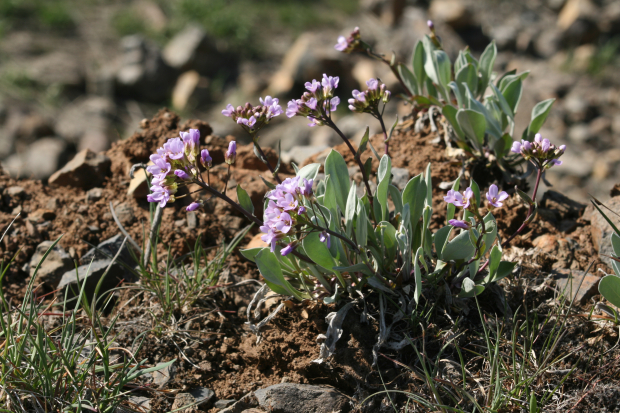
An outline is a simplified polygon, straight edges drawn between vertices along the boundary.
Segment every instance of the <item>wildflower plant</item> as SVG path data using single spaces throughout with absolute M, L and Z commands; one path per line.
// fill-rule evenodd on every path
M 418 112 L 437 106 L 450 126 L 448 136 L 454 144 L 474 157 L 494 161 L 503 170 L 510 170 L 514 163 L 523 161 L 509 152 L 515 136 L 515 118 L 523 92 L 523 82 L 530 72 L 517 73 L 513 70 L 498 76 L 492 72 L 497 53 L 495 43 L 489 44 L 477 60 L 468 49 L 460 51 L 455 61 L 451 62 L 436 33 L 433 23 L 428 21 L 430 33 L 414 45 L 410 66 L 396 61 L 395 56 L 388 60 L 385 56 L 377 52 L 367 43 L 362 40 L 359 28 L 355 29 L 348 38 L 343 36 L 338 39 L 335 49 L 345 53 L 359 52 L 381 61 L 388 65 L 405 91 L 405 98 Z M 533 108 L 530 122 L 521 135 L 521 139 L 531 142 L 539 131 L 547 117 L 555 98 L 540 102 Z
M 515 234 L 501 242 L 492 209 L 502 207 L 509 194 L 492 184 L 485 192 L 472 180 L 462 193 L 459 178 L 444 198 L 447 203 L 446 225 L 433 233 L 430 228 L 433 209 L 430 167 L 407 183 L 402 191 L 392 184 L 392 162 L 389 152 L 389 140 L 394 126 L 389 135 L 381 116 L 392 95 L 379 79 L 368 79 L 366 91 L 355 91 L 348 101 L 350 111 L 374 116 L 381 125 L 385 143 L 384 154 L 380 155 L 369 142 L 368 128 L 357 150 L 331 116 L 341 101 L 337 93 L 340 78 L 324 74 L 320 81 L 314 79 L 305 83 L 306 90 L 300 98 L 289 101 L 285 112 L 287 117 L 302 116 L 308 118 L 310 127 L 330 127 L 340 136 L 360 169 L 365 192 L 358 197 L 358 188 L 349 178 L 348 166 L 341 154 L 332 150 L 322 166 L 326 177 L 318 179 L 320 164 L 316 163 L 299 168 L 293 164 L 296 176 L 283 179 L 278 175 L 280 160 L 274 169 L 260 150 L 258 132 L 273 117 L 282 113 L 277 99 L 267 96 L 256 108 L 249 103 L 235 108 L 231 103 L 221 112 L 240 125 L 252 137 L 256 155 L 269 166 L 276 184 L 265 181 L 268 187 L 264 202 L 264 215 L 257 217 L 247 192 L 237 185 L 237 203 L 226 195 L 226 183 L 221 191 L 211 185 L 208 178 L 210 163 L 202 161 L 208 179 L 203 179 L 198 163 L 189 156 L 198 152 L 184 134 L 171 140 L 153 156 L 154 193 L 149 200 L 163 206 L 158 185 L 173 188 L 192 182 L 213 196 L 223 199 L 260 228 L 265 246 L 242 251 L 243 255 L 256 263 L 269 288 L 277 293 L 299 299 L 321 299 L 334 302 L 343 294 L 353 297 L 363 296 L 368 288 L 395 297 L 410 297 L 417 305 L 427 289 L 441 288 L 460 297 L 472 297 L 483 291 L 486 287 L 511 273 L 514 264 L 501 260 L 503 248 L 535 217 L 537 190 L 544 171 L 557 163 L 565 150 L 536 135 L 529 139 L 529 131 L 536 131 L 542 122 L 531 124 L 528 133 L 519 144 L 497 126 L 511 123 L 522 89 L 522 76 L 508 75 L 499 81 L 500 87 L 489 84 L 496 48 L 491 44 L 478 63 L 467 50 L 461 53 L 455 69 L 461 82 L 452 81 L 451 67 L 434 31 L 415 47 L 414 70 L 420 76 L 408 78 L 412 102 L 442 106 L 447 118 L 453 113 L 457 119 L 481 116 L 481 122 L 469 122 L 466 135 L 476 139 L 460 142 L 483 153 L 490 146 L 504 155 L 511 151 L 514 162 L 528 161 L 539 171 L 532 197 L 515 188 L 530 209 L 526 218 Z M 348 38 L 340 39 L 336 48 L 346 51 L 362 51 L 379 58 L 361 39 L 357 30 Z M 235 163 L 236 143 L 231 142 L 225 156 L 229 168 Z M 368 145 L 379 164 L 377 172 L 372 172 L 372 159 L 361 160 Z M 488 86 L 497 92 L 478 101 Z M 390 64 L 397 73 L 405 73 L 406 66 Z M 376 191 L 371 189 L 371 180 L 375 180 Z M 506 105 L 506 95 L 514 105 Z M 430 97 L 420 96 L 425 89 Z M 508 113 L 495 111 L 513 108 Z M 456 96 L 456 104 L 452 101 L 450 93 Z M 455 129 L 464 123 L 454 123 Z

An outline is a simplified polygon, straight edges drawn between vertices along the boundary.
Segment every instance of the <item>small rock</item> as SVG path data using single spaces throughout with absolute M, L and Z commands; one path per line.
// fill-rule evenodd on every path
M 24 188 L 20 186 L 12 186 L 7 189 L 7 194 L 12 197 L 22 197 L 25 193 Z
M 208 89 L 205 87 L 208 86 L 208 80 L 200 77 L 200 74 L 193 70 L 184 73 L 179 76 L 172 92 L 172 103 L 174 107 L 180 110 L 185 109 L 190 101 L 194 105 L 198 104 L 202 101 L 208 100 Z
M 101 199 L 102 195 L 102 188 L 91 188 L 87 193 L 87 200 L 91 202 L 95 202 Z
M 260 407 L 269 411 L 284 413 L 331 413 L 335 411 L 339 411 L 343 413 L 349 412 L 350 408 L 348 398 L 334 389 L 311 385 L 284 383 L 274 385 L 254 392 L 259 403 Z
M 391 169 L 392 177 L 392 184 L 401 190 L 404 189 L 409 179 L 410 174 L 408 169 L 404 168 L 399 168 L 395 167 Z
M 84 150 L 79 153 L 61 169 L 53 174 L 49 179 L 49 183 L 53 185 L 77 187 L 86 189 L 98 186 L 103 182 L 110 169 L 111 161 L 106 155 L 102 153 L 96 154 L 89 150 Z
M 45 209 L 38 209 L 28 215 L 27 219 L 31 222 L 38 224 L 42 223 L 46 221 L 51 221 L 56 218 L 56 214 L 53 210 Z
M 226 400 L 219 400 L 215 402 L 214 407 L 219 409 L 223 409 L 228 407 L 232 405 L 237 401 L 233 399 L 228 399 Z
M 114 208 L 114 211 L 121 224 L 126 226 L 131 224 L 135 221 L 135 216 L 133 207 L 127 203 L 121 203 Z
M 72 269 L 75 266 L 73 260 L 69 254 L 57 244 L 50 252 L 39 268 L 37 274 L 37 280 L 44 283 L 51 288 L 56 288 L 64 273 Z M 54 243 L 53 241 L 44 241 L 36 247 L 35 252 L 30 261 L 30 276 L 33 276 L 37 266 L 47 251 Z
M 197 227 L 198 223 L 197 216 L 196 212 L 192 211 L 190 212 L 188 212 L 186 216 L 187 221 L 188 229 L 194 229 Z
M 585 303 L 587 299 L 598 293 L 598 286 L 600 279 L 600 277 L 578 270 L 560 270 L 555 273 L 554 277 L 556 280 L 556 286 L 559 292 L 563 294 L 568 300 L 572 300 L 574 298 L 576 303 L 583 304 Z
M 153 379 L 153 383 L 160 389 L 164 387 L 169 381 L 173 379 L 177 371 L 177 367 L 175 363 L 156 371 L 152 372 Z M 193 403 L 193 397 L 192 400 Z
M 143 199 L 149 194 L 149 190 L 147 182 L 147 177 L 144 169 L 140 168 L 134 171 L 134 176 L 131 180 L 127 192 L 127 196 L 131 196 L 135 199 Z M 149 161 L 148 165 L 151 165 L 153 162 Z
M 181 219 L 179 220 L 175 220 L 174 222 L 174 226 L 178 228 L 185 226 L 186 222 L 186 220 L 185 219 Z
M 265 234 L 261 233 L 260 233 L 255 235 L 245 247 L 244 249 L 263 248 L 267 246 L 267 244 L 260 238 Z
M 230 67 L 235 58 L 230 61 L 226 62 L 226 55 L 220 52 L 214 43 L 208 36 L 206 32 L 198 25 L 191 25 L 186 28 L 174 36 L 168 43 L 164 49 L 162 54 L 166 63 L 172 67 L 179 70 L 194 70 L 203 75 L 209 76 L 214 75 L 217 71 L 218 67 Z
M 146 397 L 136 396 L 129 396 L 127 402 L 128 405 L 133 409 L 141 412 L 143 411 L 145 412 L 150 411 L 150 403 L 151 399 Z M 118 413 L 122 413 L 118 410 L 117 411 Z

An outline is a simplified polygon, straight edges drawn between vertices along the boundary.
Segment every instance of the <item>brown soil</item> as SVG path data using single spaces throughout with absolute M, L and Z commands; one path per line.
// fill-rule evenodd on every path
M 422 381 L 402 366 L 420 366 L 410 345 L 400 352 L 386 351 L 379 358 L 378 368 L 372 366 L 372 349 L 378 329 L 376 296 L 368 297 L 370 324 L 360 324 L 359 308 L 351 310 L 347 316 L 344 333 L 337 346 L 337 354 L 329 364 L 312 363 L 318 356 L 317 336 L 326 332 L 325 316 L 336 307 L 313 303 L 292 304 L 284 309 L 266 326 L 260 344 L 244 324 L 246 309 L 255 287 L 219 287 L 195 308 L 177 316 L 179 328 L 166 329 L 148 309 L 153 298 L 130 290 L 123 293 L 113 314 L 120 315 L 116 341 L 123 347 L 131 349 L 133 339 L 145 331 L 149 331 L 137 359 L 148 359 L 150 364 L 177 358 L 178 372 L 164 391 L 150 390 L 142 394 L 153 398 L 154 412 L 170 410 L 175 392 L 204 386 L 214 390 L 218 399 L 240 398 L 249 391 L 284 381 L 331 385 L 358 401 L 384 389 L 383 382 L 390 388 L 411 391 L 431 397 Z M 102 185 L 103 195 L 99 201 L 89 203 L 82 189 L 47 186 L 38 181 L 13 179 L 5 174 L 0 175 L 4 195 L 0 207 L 0 224 L 6 227 L 19 210 L 20 215 L 0 247 L 6 259 L 19 251 L 4 286 L 6 296 L 16 298 L 22 294 L 28 276 L 21 268 L 41 241 L 63 236 L 61 243 L 77 260 L 90 246 L 119 233 L 110 213 L 109 204 L 127 203 L 134 210 L 135 220 L 124 225 L 133 238 L 141 243 L 148 223 L 149 207 L 145 199 L 136 200 L 126 195 L 130 179 L 129 170 L 133 164 L 148 161 L 148 156 L 167 139 L 191 127 L 199 129 L 214 159 L 210 182 L 221 188 L 227 176 L 227 169 L 222 162 L 228 139 L 212 136 L 208 123 L 195 120 L 181 123 L 178 116 L 164 109 L 155 118 L 142 123 L 143 130 L 125 141 L 117 143 L 107 153 L 112 161 L 111 174 Z M 586 369 L 587 354 L 610 348 L 618 337 L 614 330 L 600 332 L 594 323 L 581 316 L 569 320 L 570 336 L 559 344 L 556 355 L 570 351 L 586 339 L 593 342 L 567 359 L 564 369 L 578 364 L 580 372 L 568 381 L 562 391 L 584 397 L 581 407 L 602 403 L 613 411 L 616 398 L 600 403 L 605 394 L 598 391 L 584 392 L 585 383 L 591 383 L 609 372 L 614 372 L 613 384 L 618 382 L 617 351 L 595 360 Z M 434 226 L 445 225 L 445 190 L 438 189 L 438 183 L 454 181 L 462 169 L 462 160 L 447 158 L 445 144 L 426 128 L 418 135 L 404 125 L 395 134 L 390 145 L 394 166 L 408 169 L 413 176 L 425 171 L 428 162 L 432 162 Z M 205 199 L 207 206 L 198 216 L 197 229 L 189 230 L 183 209 L 191 201 L 186 198 L 165 209 L 160 233 L 164 244 L 172 247 L 173 254 L 180 255 L 200 236 L 204 246 L 212 246 L 231 237 L 246 224 L 243 218 L 222 203 Z M 513 242 L 513 246 L 530 249 L 535 238 L 544 234 L 574 239 L 579 246 L 574 252 L 572 268 L 584 269 L 596 253 L 592 243 L 588 223 L 577 217 L 564 216 L 550 208 L 551 214 L 545 211 Z M 502 284 L 510 307 L 541 308 L 554 297 L 555 291 L 544 279 L 539 262 L 525 260 L 521 277 Z M 249 192 L 258 214 L 262 214 L 262 198 L 266 188 L 259 176 L 270 177 L 266 167 L 255 159 L 251 146 L 240 146 L 229 188 L 239 183 Z M 460 317 L 463 336 L 456 342 L 461 349 L 479 351 L 481 322 L 473 306 L 470 312 L 452 309 L 452 317 Z M 525 217 L 526 209 L 513 195 L 505 206 L 494 211 L 503 238 L 513 233 Z M 441 336 L 451 320 L 436 313 L 424 334 L 427 339 L 427 355 L 432 359 L 442 346 Z M 259 278 L 255 266 L 234 253 L 229 262 L 230 273 L 220 283 L 230 285 L 244 279 Z M 484 312 L 502 315 L 492 296 L 480 297 Z M 403 322 L 396 328 L 419 340 L 423 333 Z M 499 176 L 491 175 L 477 179 L 482 189 L 499 180 Z M 8 197 L 6 189 L 20 185 L 25 191 L 20 197 Z M 378 411 L 383 395 L 369 401 L 366 411 Z M 343 144 L 335 148 L 353 165 L 352 156 Z M 565 232 L 559 230 L 558 221 L 576 221 Z M 441 357 L 459 361 L 457 351 L 453 348 Z M 382 137 L 376 136 L 371 139 L 375 148 L 382 149 Z M 549 377 L 549 383 L 557 383 L 562 376 Z M 469 355 L 470 369 L 478 362 Z M 228 189 L 228 195 L 235 199 L 235 189 Z M 273 151 L 267 151 L 271 161 L 276 160 Z M 284 176 L 292 171 L 285 166 L 282 172 Z M 396 396 L 396 401 L 403 402 L 405 397 Z M 535 294 L 531 286 L 541 286 Z M 132 304 L 123 307 L 132 298 Z

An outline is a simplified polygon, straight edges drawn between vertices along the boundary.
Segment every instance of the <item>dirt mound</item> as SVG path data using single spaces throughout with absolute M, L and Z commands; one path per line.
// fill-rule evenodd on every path
M 15 255 L 15 261 L 7 275 L 4 285 L 9 296 L 21 296 L 20 292 L 26 284 L 28 272 L 24 265 L 28 263 L 37 245 L 44 240 L 54 240 L 62 236 L 60 243 L 77 261 L 90 247 L 119 233 L 119 228 L 114 222 L 110 207 L 117 208 L 120 204 L 124 213 L 120 219 L 124 227 L 140 245 L 149 226 L 149 204 L 144 197 L 136 198 L 127 195 L 131 178 L 129 174 L 132 164 L 148 162 L 150 155 L 167 140 L 190 128 L 200 129 L 202 144 L 208 148 L 213 159 L 214 166 L 211 172 L 211 183 L 222 189 L 228 172 L 223 164 L 225 151 L 229 140 L 211 135 L 212 130 L 208 123 L 197 120 L 181 122 L 179 116 L 163 108 L 152 120 L 143 120 L 141 124 L 142 129 L 127 140 L 115 143 L 105 154 L 111 159 L 110 172 L 101 185 L 96 196 L 81 188 L 45 185 L 41 181 L 28 179 L 13 180 L 5 171 L 0 171 L 0 228 L 4 231 L 15 217 L 19 214 L 5 237 L 0 250 L 6 263 Z M 191 202 L 191 197 L 186 197 L 165 208 L 160 235 L 163 242 L 162 253 L 170 245 L 173 255 L 183 254 L 200 237 L 205 247 L 217 245 L 222 239 L 230 237 L 248 224 L 223 202 L 204 198 L 207 207 L 196 213 L 194 222 L 190 223 L 183 208 Z M 228 184 L 228 194 L 232 199 L 236 199 L 235 187 L 238 182 L 247 190 L 256 205 L 257 213 L 262 212 L 262 197 L 266 189 L 258 174 L 268 168 L 257 160 L 250 145 L 239 147 L 237 161 Z M 276 157 L 273 151 L 267 150 L 268 157 L 273 161 Z M 263 177 L 269 179 L 269 172 Z

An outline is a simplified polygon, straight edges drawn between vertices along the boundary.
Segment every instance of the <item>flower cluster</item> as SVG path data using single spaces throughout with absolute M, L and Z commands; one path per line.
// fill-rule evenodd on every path
M 265 99 L 259 98 L 261 105 L 255 106 L 255 107 L 248 103 L 244 106 L 239 106 L 235 109 L 232 104 L 228 104 L 226 109 L 222 110 L 222 114 L 228 117 L 230 117 L 244 128 L 249 134 L 254 134 L 265 125 L 268 124 L 271 119 L 283 113 L 282 109 L 277 98 L 273 98 L 270 96 L 266 96 Z
M 207 149 L 200 150 L 200 132 L 196 129 L 191 129 L 187 132 L 180 132 L 180 137 L 170 138 L 161 148 L 157 149 L 157 153 L 150 156 L 152 164 L 145 169 L 153 176 L 151 183 L 151 194 L 147 195 L 147 201 L 152 202 L 157 202 L 162 209 L 166 204 L 175 202 L 175 194 L 178 189 L 178 179 L 185 181 L 193 180 L 199 173 L 198 160 L 207 169 L 211 167 L 212 159 Z M 185 209 L 192 212 L 202 205 L 198 202 L 193 202 Z
M 548 138 L 542 139 L 541 134 L 537 133 L 533 142 L 522 140 L 521 142 L 515 141 L 512 146 L 511 151 L 514 153 L 519 153 L 527 160 L 531 160 L 540 168 L 547 169 L 555 165 L 561 165 L 562 161 L 557 158 L 561 157 L 564 153 L 567 146 L 563 145 L 557 147 L 549 142 Z
M 297 116 L 304 116 L 312 121 L 308 126 L 322 126 L 325 118 L 329 116 L 331 112 L 335 111 L 340 101 L 339 97 L 334 96 L 334 90 L 338 87 L 339 77 L 334 77 L 324 74 L 321 83 L 314 79 L 310 82 L 306 82 L 305 86 L 307 90 L 300 99 L 289 101 L 287 106 L 286 115 L 290 118 Z
M 298 221 L 298 217 L 307 213 L 303 203 L 303 199 L 311 197 L 313 193 L 312 190 L 313 180 L 304 179 L 300 182 L 300 177 L 295 177 L 286 179 L 266 196 L 269 200 L 268 205 L 264 213 L 264 225 L 259 228 L 265 234 L 260 238 L 265 242 L 269 244 L 272 252 L 274 252 L 277 240 L 287 237 L 291 234 L 291 230 Z M 282 249 L 281 254 L 286 255 L 294 250 L 297 244 L 296 242 L 291 242 L 286 248 Z
M 473 198 L 474 194 L 472 189 L 469 187 L 461 194 L 460 192 L 450 189 L 444 199 L 444 201 L 472 212 L 475 216 L 479 216 L 479 215 L 476 203 L 471 203 L 471 199 Z M 496 184 L 492 184 L 486 194 L 486 198 L 490 206 L 495 207 L 499 207 L 503 206 L 503 201 L 507 199 L 510 196 L 504 191 L 500 191 Z M 468 222 L 456 219 L 452 219 L 448 221 L 451 226 L 465 229 L 469 229 L 471 226 Z
M 342 36 L 338 37 L 337 44 L 333 47 L 337 50 L 346 53 L 350 53 L 360 49 L 361 43 L 360 41 L 361 37 L 359 27 L 355 27 L 348 38 Z
M 372 78 L 366 82 L 368 89 L 363 92 L 354 89 L 352 93 L 353 97 L 348 100 L 350 110 L 354 112 L 363 113 L 363 112 L 372 113 L 376 112 L 378 109 L 379 102 L 387 103 L 391 97 L 391 92 L 386 89 L 386 85 L 376 79 Z

